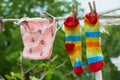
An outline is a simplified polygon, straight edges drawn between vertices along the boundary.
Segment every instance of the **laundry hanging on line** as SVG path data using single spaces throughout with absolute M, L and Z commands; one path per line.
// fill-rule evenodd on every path
M 56 22 L 54 18 L 51 22 L 50 20 L 41 18 L 41 19 L 27 20 L 20 22 L 20 26 L 21 34 L 24 46 L 23 53 L 22 52 L 23 57 L 29 59 L 38 60 L 49 59 L 52 53 L 52 49 L 56 33 L 57 29 L 56 24 Z M 81 51 L 81 45 L 80 43 L 82 42 L 77 42 L 79 43 L 75 44 L 76 39 L 74 33 L 69 32 L 71 33 L 69 34 L 73 34 L 72 37 L 68 35 L 66 35 L 66 39 L 71 40 L 73 41 L 67 42 L 66 40 L 66 43 L 68 47 L 67 49 L 66 47 L 67 52 L 70 54 L 70 58 L 71 56 L 72 51 L 74 51 L 73 54 L 75 54 L 76 55 L 72 55 L 71 62 L 72 60 L 72 65 L 74 69 L 75 74 L 78 75 L 82 74 L 83 72 L 82 63 L 81 65 L 82 60 L 81 59 L 81 55 L 80 55 L 77 56 L 75 53 L 77 52 L 74 50 L 78 49 L 78 53 L 77 54 Z M 100 55 L 103 55 L 98 53 L 100 52 L 97 52 L 98 55 L 91 54 L 87 54 L 90 55 L 90 60 L 88 55 L 87 59 L 88 57 L 88 61 L 89 65 L 88 64 L 89 69 L 91 72 L 95 72 L 102 69 L 104 62 L 103 63 L 103 58 L 98 58 L 99 56 L 102 57 L 104 57 Z M 75 22 L 73 21 L 77 18 L 74 16 L 72 21 Z M 69 53 L 68 48 L 70 49 L 73 50 Z M 71 44 L 71 42 L 73 42 L 72 47 L 68 44 Z M 96 47 L 92 45 L 92 41 L 91 43 L 89 45 L 94 47 Z M 88 35 L 85 34 L 87 39 L 88 39 Z M 92 34 L 92 36 L 96 36 L 96 34 Z M 80 47 L 74 48 L 76 45 Z M 95 57 L 98 57 L 96 58 L 91 57 L 91 55 Z M 93 48 L 97 50 L 99 49 L 97 48 Z M 99 63 L 99 61 L 102 61 L 102 63 Z M 92 21 L 92 17 L 91 20 L 90 25 Z M 88 46 L 87 42 L 86 41 L 87 46 L 88 48 Z M 78 57 L 79 57 L 80 58 L 76 58 L 76 56 Z M 89 52 L 88 50 L 85 52 Z M 92 54 L 94 51 L 92 53 L 92 49 L 91 52 Z M 78 27 L 80 28 L 81 27 L 77 26 Z M 76 30 L 79 31 L 79 30 L 80 29 Z M 76 27 L 76 26 L 72 26 L 75 27 Z M 79 35 L 78 33 L 77 36 Z M 81 41 L 80 39 L 79 41 Z M 93 41 L 95 40 L 91 40 Z M 78 37 L 77 38 L 78 40 Z M 80 53 L 81 54 L 83 53 Z M 94 68 L 96 69 L 93 69 Z
M 40 19 L 33 20 L 21 22 L 20 25 L 21 34 L 24 46 L 23 53 L 22 52 L 23 57 L 29 59 L 38 60 L 49 59 L 52 53 L 53 45 L 56 33 L 57 25 L 55 19 L 51 22 L 47 19 L 43 18 L 42 20 L 42 18 Z

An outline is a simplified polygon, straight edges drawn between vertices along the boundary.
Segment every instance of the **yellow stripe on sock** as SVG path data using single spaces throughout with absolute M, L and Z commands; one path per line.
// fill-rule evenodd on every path
M 65 33 L 71 32 L 69 33 L 74 32 L 80 30 L 80 24 L 79 24 L 75 27 L 71 28 L 67 28 L 65 25 L 64 29 L 65 27 Z
M 88 47 L 87 50 L 87 52 L 102 52 L 102 51 L 100 47 Z
M 103 52 L 87 52 L 87 58 L 89 58 L 99 56 L 103 56 L 102 53 Z
M 101 38 L 86 38 L 86 43 L 89 42 L 99 42 L 99 39 Z
M 75 59 L 76 57 L 75 61 L 81 61 L 82 59 L 81 60 L 82 52 L 81 51 L 77 51 L 75 55 Z
M 78 31 L 74 31 L 70 32 L 70 31 L 65 32 L 66 36 L 80 36 L 81 33 L 80 30 L 76 30 Z
M 70 60 L 74 62 L 77 61 L 81 61 L 81 57 L 82 53 L 81 51 L 77 50 L 74 55 L 68 55 L 70 56 Z

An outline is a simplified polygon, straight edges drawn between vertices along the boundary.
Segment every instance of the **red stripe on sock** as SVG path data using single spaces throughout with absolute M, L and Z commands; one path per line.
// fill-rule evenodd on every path
M 73 21 L 73 17 L 71 16 L 70 16 L 65 20 L 64 24 L 67 28 L 71 28 L 76 27 L 79 23 L 79 21 L 76 17 L 75 21 Z
M 86 19 L 85 18 L 86 22 L 88 22 L 92 24 L 96 24 L 96 23 L 98 20 L 98 14 L 96 13 L 93 18 L 91 11 L 90 13 L 89 13 L 85 15 Z
M 104 61 L 100 61 L 98 62 L 92 63 L 88 65 L 88 68 L 90 72 L 96 72 L 102 69 L 104 64 Z
M 84 72 L 83 68 L 79 66 L 75 66 L 74 69 L 74 73 L 78 76 L 79 76 Z

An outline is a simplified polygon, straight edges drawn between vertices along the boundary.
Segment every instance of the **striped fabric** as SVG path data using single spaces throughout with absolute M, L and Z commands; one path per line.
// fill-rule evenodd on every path
M 75 41 L 76 42 L 81 41 L 81 37 L 79 36 L 68 36 L 70 35 L 66 36 L 66 41 L 68 42 L 72 41 L 71 42 Z
M 85 29 L 86 44 L 86 51 L 88 63 L 88 67 L 91 72 L 96 72 L 102 69 L 102 68 L 104 64 L 104 60 L 103 62 L 104 58 L 105 57 L 103 57 L 101 48 L 100 43 L 100 38 L 99 25 L 99 21 L 97 12 L 93 18 L 91 15 L 91 13 L 89 13 L 85 15 L 84 20 L 84 29 L 85 27 L 84 31 Z
M 82 56 L 81 43 L 80 29 L 80 25 L 78 20 L 77 18 L 74 22 L 73 20 L 73 16 L 72 18 L 71 16 L 67 18 L 64 23 L 65 35 L 65 44 L 66 50 L 69 56 L 72 63 L 73 69 L 74 69 L 74 73 L 78 76 L 82 74 L 83 72 L 82 63 L 81 54 Z

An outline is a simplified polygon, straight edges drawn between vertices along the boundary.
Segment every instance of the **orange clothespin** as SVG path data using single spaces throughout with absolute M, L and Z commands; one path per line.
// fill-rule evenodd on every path
M 92 14 L 92 16 L 93 18 L 96 12 L 96 5 L 94 0 L 93 2 L 93 9 L 91 4 L 92 3 L 88 2 L 90 10 Z
M 72 9 L 73 22 L 74 22 L 77 17 L 78 9 L 78 5 L 74 6 L 73 4 Z

